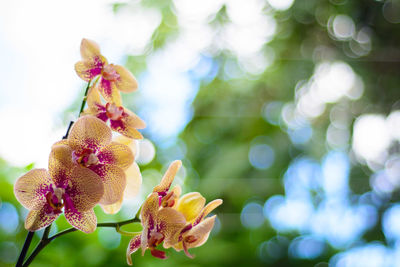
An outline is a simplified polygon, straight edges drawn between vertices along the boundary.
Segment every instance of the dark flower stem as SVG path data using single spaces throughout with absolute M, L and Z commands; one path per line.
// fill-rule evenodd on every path
M 49 234 L 51 225 L 49 225 L 49 226 L 45 228 L 42 238 L 40 242 L 32 254 L 28 259 L 26 263 L 23 266 L 22 264 L 29 249 L 34 233 L 29 231 L 28 232 L 27 236 L 20 254 L 18 260 L 16 264 L 16 267 L 27 266 L 40 251 L 42 249 L 49 243 L 52 239 L 50 241 L 45 241 L 50 239 L 48 237 Z M 87 95 L 90 87 L 91 81 L 89 81 L 86 87 L 80 110 L 78 117 L 80 116 L 86 104 L 87 99 Z M 71 121 L 68 128 L 66 133 L 63 137 L 63 139 L 67 139 L 69 134 L 69 132 L 74 122 L 72 121 Z M 53 236 L 53 240 L 55 238 L 57 237 Z M 30 261 L 28 260 L 31 259 Z
M 16 267 L 22 266 L 22 264 L 25 258 L 26 254 L 28 250 L 34 234 L 34 232 L 32 232 L 28 231 L 28 234 L 25 241 L 22 249 L 20 255 L 16 264 Z
M 50 227 L 50 226 L 46 228 L 42 238 L 37 246 L 29 257 L 23 265 L 16 265 L 19 267 L 19 266 L 23 267 L 27 267 L 41 251 L 44 248 L 53 240 L 61 236 L 69 233 L 78 231 L 78 229 L 74 228 L 70 228 L 60 232 L 50 237 L 48 237 L 48 233 L 50 229 Z M 103 223 L 99 223 L 98 222 L 97 227 L 108 227 L 115 228 L 116 230 L 120 227 L 124 225 L 136 222 L 140 222 L 139 218 L 135 217 L 135 218 L 124 221 L 118 222 Z M 46 232 L 47 229 L 49 229 L 47 232 L 47 235 Z

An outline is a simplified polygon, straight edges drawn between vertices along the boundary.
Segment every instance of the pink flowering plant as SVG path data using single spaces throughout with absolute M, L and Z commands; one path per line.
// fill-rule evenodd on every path
M 95 231 L 97 227 L 114 227 L 118 233 L 132 236 L 131 240 L 127 246 L 127 264 L 132 265 L 132 254 L 141 248 L 142 256 L 148 248 L 154 257 L 167 259 L 166 251 L 160 249 L 161 244 L 165 249 L 173 248 L 177 251 L 183 250 L 188 257 L 193 258 L 188 249 L 200 246 L 206 242 L 213 227 L 216 216 L 206 216 L 223 202 L 219 198 L 207 204 L 205 199 L 199 192 L 192 192 L 181 196 L 181 187 L 177 185 L 171 189 L 171 185 L 182 164 L 180 160 L 172 162 L 160 183 L 146 199 L 135 216 L 127 221 L 98 223 L 94 207 L 99 204 L 105 213 L 113 214 L 119 211 L 125 199 L 136 197 L 140 189 L 142 178 L 139 167 L 134 161 L 136 149 L 134 139 L 143 139 L 142 134 L 137 130 L 145 128 L 146 123 L 134 113 L 123 106 L 120 91 L 128 93 L 137 90 L 138 85 L 134 76 L 123 66 L 109 64 L 107 60 L 100 52 L 100 48 L 94 41 L 83 39 L 80 48 L 82 60 L 75 64 L 75 71 L 87 84 L 78 119 L 71 123 L 63 139 L 54 143 L 49 156 L 48 169 L 33 169 L 17 179 L 14 188 L 14 193 L 18 201 L 29 211 L 24 224 L 28 234 L 18 260 L 16 266 L 28 266 L 40 252 L 53 240 L 71 232 L 78 231 L 89 234 Z M 49 237 L 51 225 L 62 213 L 72 227 Z M 37 246 L 26 259 L 34 232 L 44 228 L 43 235 Z M 139 222 L 143 228 L 140 232 L 130 233 L 121 230 L 120 226 Z M 113 138 L 112 131 L 118 135 Z

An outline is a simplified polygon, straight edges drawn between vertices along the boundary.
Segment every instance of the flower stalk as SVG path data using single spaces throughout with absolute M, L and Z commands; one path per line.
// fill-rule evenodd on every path
M 66 234 L 78 231 L 78 229 L 74 228 L 70 228 L 60 232 L 50 237 L 48 237 L 50 230 L 51 225 L 49 225 L 49 226 L 45 228 L 42 238 L 38 244 L 37 246 L 29 257 L 23 265 L 22 262 L 18 262 L 16 266 L 17 267 L 27 267 L 35 258 L 41 251 L 43 249 L 53 240 Z M 130 223 L 140 222 L 140 219 L 135 217 L 135 218 L 119 222 L 98 223 L 96 227 L 108 227 L 115 228 L 117 232 L 123 225 L 132 224 Z M 34 232 L 28 232 L 30 233 L 28 235 L 29 237 L 31 233 L 32 233 L 32 237 Z M 137 233 L 133 233 L 132 232 L 131 237 L 132 235 Z

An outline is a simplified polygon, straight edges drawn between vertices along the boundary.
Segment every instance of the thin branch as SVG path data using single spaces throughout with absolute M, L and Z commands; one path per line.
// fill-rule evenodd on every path
M 80 110 L 78 116 L 79 117 L 83 111 L 87 100 L 88 89 L 89 91 L 91 81 L 89 81 L 85 90 L 85 92 L 82 102 Z
M 31 232 L 29 231 L 24 243 L 24 244 L 17 262 L 16 265 L 16 267 L 21 267 L 24 260 L 27 252 L 29 248 L 31 242 L 34 235 L 34 232 Z
M 47 246 L 51 241 L 59 237 L 69 233 L 78 231 L 78 229 L 74 228 L 70 228 L 56 234 L 48 238 L 48 234 L 50 230 L 50 226 L 45 229 L 45 231 L 41 240 L 35 249 L 23 265 L 16 266 L 19 267 L 25 267 L 29 266 L 29 265 L 40 252 L 43 248 Z M 139 219 L 135 217 L 135 218 L 119 222 L 98 223 L 96 227 L 111 227 L 117 229 L 124 225 L 136 222 L 140 222 L 140 219 Z
M 66 133 L 65 136 L 64 135 L 62 139 L 67 139 L 69 134 L 70 129 L 72 126 L 74 122 L 72 121 L 71 120 Z

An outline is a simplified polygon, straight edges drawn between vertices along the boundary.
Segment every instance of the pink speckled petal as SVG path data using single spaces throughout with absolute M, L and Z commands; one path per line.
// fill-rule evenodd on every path
M 185 234 L 184 235 L 184 239 L 189 236 L 193 236 L 195 241 L 190 243 L 187 243 L 187 248 L 191 248 L 198 247 L 202 245 L 206 242 L 213 227 L 215 222 L 216 215 L 207 218 L 197 225 L 195 226 Z
M 93 209 L 92 209 L 85 211 L 78 211 L 75 209 L 66 207 L 65 210 L 65 217 L 68 222 L 74 227 L 86 233 L 90 233 L 96 230 L 97 224 L 97 219 Z
M 164 175 L 160 183 L 160 184 L 155 187 L 154 186 L 153 192 L 162 193 L 164 193 L 168 191 L 178 171 L 182 165 L 182 162 L 179 160 L 175 160 L 177 161 L 172 162 Z
M 109 145 L 101 149 L 97 156 L 99 160 L 102 164 L 111 164 L 119 167 L 125 170 L 131 166 L 134 160 L 134 157 L 132 152 L 129 147 L 123 144 L 116 142 L 111 142 Z
M 126 255 L 128 265 L 132 265 L 132 261 L 131 254 L 132 254 L 137 251 L 140 247 L 141 241 L 141 235 L 138 235 L 134 237 L 130 240 L 127 250 Z
M 127 109 L 124 110 L 123 118 L 122 118 L 127 126 L 132 127 L 138 129 L 143 129 L 146 127 L 146 123 L 139 117 L 136 114 L 131 111 Z
M 99 46 L 93 41 L 86 39 L 82 39 L 80 50 L 82 61 L 77 62 L 75 65 L 75 70 L 79 77 L 86 81 L 89 81 L 98 75 L 100 75 L 104 66 L 107 65 L 107 60 L 101 55 Z
M 49 173 L 55 183 L 57 187 L 65 187 L 68 182 L 68 177 L 70 176 L 71 172 L 76 165 L 72 160 L 72 149 L 68 145 L 64 145 L 60 144 L 61 145 L 53 145 L 49 158 L 49 162 L 48 165 Z
M 121 119 L 117 120 L 111 120 L 110 123 L 111 129 L 129 138 L 136 139 L 142 139 L 143 137 L 139 131 L 136 129 L 142 129 L 146 127 L 146 126 L 145 122 L 132 112 L 126 109 L 125 109 L 123 114 L 122 115 Z
M 26 208 L 30 210 L 38 206 L 42 206 L 47 202 L 46 198 L 46 194 L 50 189 L 50 187 L 54 184 L 47 170 L 43 169 L 33 169 L 19 178 L 16 182 L 14 186 L 14 193 L 18 201 Z
M 97 76 L 100 75 L 104 65 L 103 61 L 105 60 L 101 57 L 97 58 L 96 58 L 92 61 L 80 61 L 75 64 L 75 70 L 78 76 L 83 80 L 87 82 L 88 82 Z
M 70 131 L 68 139 L 69 144 L 72 149 L 79 152 L 86 148 L 97 150 L 110 144 L 112 139 L 112 133 L 108 126 L 101 120 L 93 116 L 83 116 L 78 119 L 73 125 Z
M 104 193 L 102 197 L 99 202 L 100 204 L 104 205 L 108 205 L 113 204 L 119 201 L 123 197 L 123 193 L 125 189 L 126 185 L 126 177 L 124 171 L 120 168 L 116 166 L 112 165 L 99 165 L 93 166 L 89 168 L 100 176 L 103 182 L 104 188 Z
M 129 138 L 136 139 L 143 139 L 143 137 L 141 133 L 139 131 L 132 127 L 128 127 L 125 123 L 123 119 L 122 118 L 119 120 L 110 120 L 110 128 L 114 131 L 119 133 Z
M 164 247 L 166 248 L 170 247 L 174 245 L 178 242 L 179 235 L 182 229 L 185 227 L 186 223 L 185 217 L 181 213 L 174 209 L 170 208 L 163 208 L 158 211 L 157 217 L 157 227 L 159 230 L 159 232 L 163 234 L 165 238 L 164 241 Z
M 107 102 L 113 103 L 118 106 L 122 106 L 122 102 L 120 94 L 118 90 L 115 85 L 115 82 L 110 81 L 103 78 L 101 78 L 97 87 L 100 93 Z
M 138 86 L 137 80 L 136 79 L 131 72 L 124 67 L 119 65 L 114 65 L 114 68 L 119 75 L 120 76 L 116 83 L 116 86 L 119 91 L 126 92 L 132 92 L 136 90 L 137 90 Z
M 140 190 L 140 189 L 142 182 L 142 178 L 138 165 L 134 162 L 126 171 L 125 169 L 126 179 L 126 187 L 124 193 L 124 197 L 120 199 L 120 200 L 113 204 L 109 205 L 101 205 L 101 207 L 105 213 L 110 214 L 114 214 L 118 212 L 121 208 L 123 201 L 124 198 L 127 199 L 131 199 L 137 196 Z
M 84 167 L 76 166 L 73 170 L 69 178 L 69 185 L 66 190 L 66 193 L 72 202 L 75 209 L 81 211 L 85 211 L 93 208 L 100 200 L 104 194 L 104 188 L 103 183 L 101 179 L 96 173 L 89 169 Z
M 144 255 L 146 248 L 147 250 L 148 242 L 148 238 L 147 234 L 149 230 L 149 229 L 153 229 L 155 226 L 157 213 L 159 208 L 159 197 L 157 193 L 151 193 L 145 201 L 142 206 L 141 213 L 141 217 L 143 229 L 141 237 L 141 243 L 142 255 Z
M 27 216 L 25 222 L 25 228 L 29 231 L 36 231 L 45 227 L 46 227 L 52 223 L 59 215 L 60 214 L 49 214 L 45 213 L 51 208 L 49 206 L 46 202 L 45 204 L 39 207 L 39 206 L 35 209 L 30 211 Z
M 97 86 L 90 88 L 87 98 L 87 102 L 88 106 L 89 107 L 88 112 L 95 116 L 99 113 L 105 112 L 106 111 L 105 107 L 102 103 L 100 97 Z

